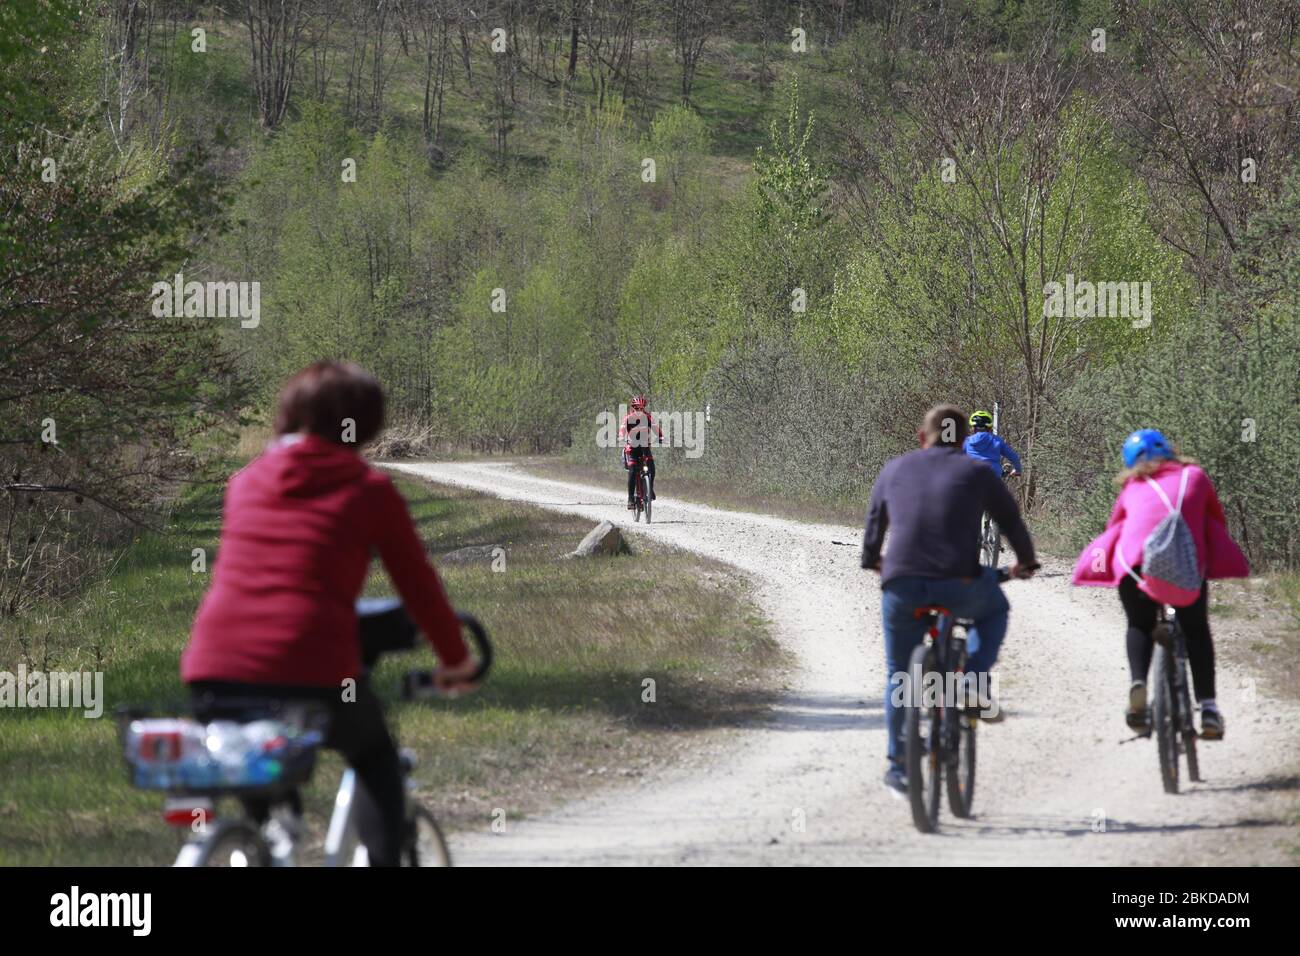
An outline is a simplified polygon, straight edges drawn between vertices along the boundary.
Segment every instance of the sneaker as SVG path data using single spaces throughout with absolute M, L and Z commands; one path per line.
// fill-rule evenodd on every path
M 627 504 L 627 510 L 635 510 L 635 501 L 629 500 Z
M 883 777 L 883 783 L 893 796 L 899 799 L 906 799 L 908 795 L 906 776 L 901 766 L 891 764 L 890 768 Z
M 1201 730 L 1199 736 L 1206 740 L 1223 740 L 1225 730 L 1224 719 L 1220 712 L 1215 708 L 1203 708 L 1201 712 Z
M 1151 714 L 1147 701 L 1147 688 L 1144 681 L 1134 681 L 1130 688 L 1128 700 L 1128 709 L 1126 713 L 1126 722 L 1129 728 L 1142 736 L 1149 736 L 1152 731 L 1152 723 Z
M 958 709 L 967 715 L 987 723 L 998 723 L 1004 720 L 1005 716 L 998 702 L 992 695 L 991 690 L 986 698 L 981 698 L 977 681 L 969 680 L 959 685 L 958 692 L 961 696 L 959 698 Z
M 1004 722 L 1005 714 L 997 700 L 990 695 L 982 705 L 978 703 L 972 708 L 972 715 L 985 723 L 994 724 Z
M 657 500 L 657 495 L 653 489 L 652 488 L 650 496 L 651 500 Z

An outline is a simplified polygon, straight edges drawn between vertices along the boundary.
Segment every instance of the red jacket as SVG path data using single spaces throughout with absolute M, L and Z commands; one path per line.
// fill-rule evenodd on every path
M 442 662 L 452 667 L 468 657 L 455 614 L 424 551 L 405 503 L 388 478 L 352 451 L 315 436 L 275 444 L 231 478 L 226 491 L 219 553 L 213 569 L 213 582 L 198 611 L 180 667 L 183 682 L 205 680 L 331 687 L 359 674 L 360 654 L 354 603 L 364 586 L 372 549 L 378 553 L 406 607 Z
M 644 449 L 648 455 L 652 436 L 657 435 L 659 442 L 663 441 L 662 429 L 653 419 L 648 411 L 640 412 L 633 410 L 624 417 L 620 425 L 619 436 L 624 442 L 625 459 L 634 448 Z

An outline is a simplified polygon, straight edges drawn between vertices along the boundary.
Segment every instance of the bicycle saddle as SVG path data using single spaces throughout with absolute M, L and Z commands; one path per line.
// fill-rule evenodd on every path
M 945 607 L 936 605 L 918 607 L 914 611 L 914 618 L 919 619 L 936 615 L 943 615 L 952 616 L 952 612 Z

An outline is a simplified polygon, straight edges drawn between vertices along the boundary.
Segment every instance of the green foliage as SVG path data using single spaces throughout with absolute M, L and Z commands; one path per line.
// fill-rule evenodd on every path
M 83 61 L 75 30 L 64 32 L 46 17 L 70 13 L 63 4 L 18 5 L 0 12 L 0 50 L 29 42 L 48 45 L 16 54 L 0 71 L 8 98 L 0 126 L 0 205 L 6 212 L 0 231 L 0 449 L 0 616 L 13 614 L 37 593 L 63 593 L 73 584 L 100 542 L 118 530 L 110 516 L 141 522 L 154 519 L 161 489 L 203 474 L 202 438 L 234 422 L 245 386 L 230 353 L 220 345 L 219 319 L 157 314 L 151 287 L 182 269 L 195 277 L 188 265 L 194 246 L 222 234 L 229 197 L 201 143 L 161 155 L 144 142 L 117 143 L 79 98 Z M 14 97 L 16 69 L 40 80 L 39 88 Z M 43 57 L 57 53 L 71 63 L 65 76 Z
M 69 0 L 8 0 L 0 8 L 0 115 L 6 123 L 38 123 L 48 115 L 52 104 L 58 101 L 59 61 L 76 44 L 77 10 Z
M 964 406 L 989 406 L 998 399 L 1008 411 L 1007 431 L 1014 445 L 1022 441 L 1027 423 L 1022 408 L 1030 387 L 1065 388 L 1083 367 L 1109 365 L 1148 345 L 1152 334 L 1124 316 L 1048 319 L 1044 313 L 1046 283 L 1075 280 L 1151 283 L 1155 334 L 1163 335 L 1191 304 L 1191 286 L 1175 253 L 1153 232 L 1143 191 L 1124 164 L 1114 137 L 1096 118 L 1089 102 L 1080 99 L 1068 110 L 1045 161 L 1030 167 L 1030 151 L 1041 147 L 1035 130 L 1003 149 L 996 169 L 966 163 L 948 183 L 938 167 L 921 177 L 901 201 L 881 204 L 873 240 L 860 246 L 839 275 L 828 333 L 840 356 L 853 367 L 871 367 L 875 387 L 902 395 L 908 432 L 924 407 L 944 396 Z M 1048 169 L 1053 177 L 1031 202 L 1006 205 L 998 217 L 984 215 L 982 205 L 1001 192 L 1028 187 L 1037 169 Z M 926 380 L 916 389 L 917 369 L 944 367 L 942 391 Z M 1002 236 L 1027 237 L 1026 243 L 1004 243 Z
M 1294 501 L 1274 454 L 1292 454 L 1287 394 L 1300 275 L 1292 225 L 1300 209 L 1297 179 L 1245 229 L 1233 276 L 1193 278 L 1171 238 L 1202 212 L 1196 197 L 1178 209 L 1179 184 L 1153 183 L 1115 124 L 1107 86 L 1087 68 L 1059 71 L 1061 97 L 1028 108 L 935 68 L 934 58 L 954 48 L 995 69 L 1048 53 L 1079 67 L 1092 26 L 1114 28 L 1107 43 L 1131 43 L 1110 0 L 969 0 L 906 12 L 845 14 L 842 44 L 819 38 L 812 56 L 792 56 L 754 24 L 731 24 L 735 42 L 710 42 L 689 106 L 649 107 L 680 98 L 666 52 L 651 45 L 621 69 L 562 85 L 565 45 L 521 48 L 509 70 L 476 48 L 449 61 L 437 151 L 420 134 L 424 62 L 390 45 L 389 99 L 358 119 L 355 84 L 319 74 L 357 38 L 329 36 L 312 53 L 313 89 L 295 91 L 285 124 L 269 134 L 255 124 L 242 28 L 217 18 L 208 55 L 191 56 L 174 18 L 139 51 L 147 81 L 115 134 L 103 133 L 100 98 L 115 93 L 102 61 L 114 21 L 98 13 L 67 31 L 51 5 L 19 1 L 0 12 L 0 106 L 9 118 L 5 144 L 32 138 L 34 117 L 55 118 L 104 213 L 117 202 L 172 215 L 174 229 L 99 229 L 51 213 L 44 242 L 103 231 L 102 243 L 73 242 L 74 258 L 98 248 L 110 274 L 133 252 L 142 262 L 262 282 L 261 327 L 189 330 L 185 345 L 126 355 L 135 370 L 177 369 L 159 377 L 170 401 L 190 395 L 189 424 L 228 416 L 230 355 L 255 379 L 262 411 L 286 375 L 321 356 L 349 357 L 373 369 L 389 389 L 393 419 L 442 446 L 614 456 L 593 442 L 595 415 L 642 391 L 660 409 L 713 410 L 704 459 L 665 458 L 665 474 L 681 469 L 766 489 L 840 499 L 863 494 L 882 461 L 912 445 L 916 419 L 935 400 L 1003 407 L 1008 437 L 1030 455 L 1040 483 L 1035 505 L 1085 529 L 1107 505 L 1114 445 L 1132 423 L 1158 421 L 1214 466 L 1238 528 L 1261 560 L 1295 561 L 1282 530 L 1261 527 L 1273 500 Z M 1072 277 L 1082 281 L 1151 283 L 1152 327 L 1118 316 L 1063 319 L 1044 314 L 1044 285 Z M 236 195 L 229 234 L 205 227 L 197 189 L 203 177 L 223 179 Z M 176 155 L 220 126 L 237 130 L 236 149 L 174 178 Z M 18 246 L 43 208 L 33 190 L 0 227 L 0 247 L 31 266 Z M 94 324 L 117 306 L 76 306 L 67 321 Z M 1232 437 L 1253 416 L 1260 436 L 1253 446 Z M 936 161 L 960 142 L 955 180 Z
M 1114 365 L 1089 370 L 1061 397 L 1058 434 L 1045 446 L 1061 493 L 1053 496 L 1065 513 L 1082 511 L 1077 538 L 1084 539 L 1104 521 L 1113 489 L 1106 479 L 1118 469 L 1120 443 L 1132 429 L 1155 426 L 1168 434 L 1182 452 L 1199 460 L 1216 483 L 1233 531 L 1255 566 L 1295 566 L 1300 557 L 1300 486 L 1295 477 L 1295 463 L 1300 460 L 1300 328 L 1300 249 L 1290 235 L 1300 193 L 1300 178 L 1291 175 L 1277 202 L 1257 217 L 1237 258 L 1235 283 L 1222 293 L 1217 291 L 1146 344 L 1136 344 Z
M 775 231 L 791 245 L 805 241 L 829 223 L 829 211 L 826 206 L 826 196 L 829 186 L 827 177 L 813 159 L 811 145 L 816 123 L 812 114 L 802 121 L 797 76 L 789 81 L 784 131 L 775 119 L 770 126 L 770 144 L 766 147 L 759 147 L 754 165 L 759 199 L 757 212 L 764 228 Z

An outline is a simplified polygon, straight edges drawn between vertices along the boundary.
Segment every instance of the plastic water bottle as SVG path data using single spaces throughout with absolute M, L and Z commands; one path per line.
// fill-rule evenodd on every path
M 279 758 L 283 755 L 293 731 L 280 722 L 268 719 L 241 724 L 225 721 L 217 721 L 208 725 L 207 744 L 208 755 L 216 768 L 216 775 L 224 786 L 262 786 L 274 783 L 282 774 L 283 766 Z
M 266 719 L 243 723 L 227 720 L 212 721 L 206 724 L 184 719 L 133 721 L 127 741 L 127 756 L 135 771 L 135 785 L 146 788 L 196 790 L 267 786 L 281 779 L 285 770 L 284 760 L 293 753 L 296 745 L 311 745 L 319 742 L 319 734 L 302 734 L 296 728 L 277 720 Z

